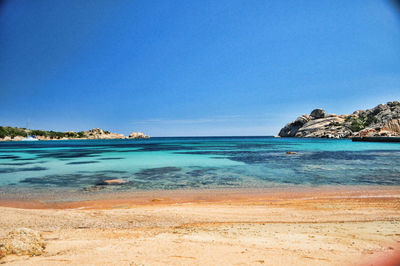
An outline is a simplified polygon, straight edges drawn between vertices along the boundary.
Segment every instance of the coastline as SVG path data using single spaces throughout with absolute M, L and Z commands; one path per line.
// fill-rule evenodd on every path
M 90 209 L 106 209 L 115 208 L 114 204 L 121 205 L 125 205 L 130 208 L 143 205 L 201 204 L 201 203 L 220 204 L 239 204 L 248 203 L 253 205 L 277 202 L 291 200 L 303 200 L 322 199 L 333 200 L 340 199 L 375 198 L 400 198 L 400 186 L 358 185 L 345 185 L 337 186 L 333 185 L 317 186 L 312 187 L 304 185 L 298 186 L 282 186 L 266 188 L 224 188 L 202 189 L 160 190 L 105 191 L 91 193 L 61 192 L 45 193 L 47 192 L 16 193 L 13 191 L 9 193 L 2 192 L 0 195 L 0 207 L 8 207 L 26 209 L 69 209 L 73 208 Z
M 400 187 L 359 186 L 355 187 L 334 187 L 271 190 L 248 190 L 166 191 L 146 191 L 129 198 L 126 194 L 116 198 L 111 195 L 95 200 L 71 202 L 22 202 L 1 200 L 0 233 L 1 238 L 14 227 L 27 227 L 41 232 L 46 244 L 45 253 L 41 256 L 32 257 L 9 255 L 1 261 L 12 264 L 27 263 L 49 265 L 64 263 L 80 263 L 132 265 L 187 264 L 201 265 L 208 264 L 226 264 L 229 257 L 229 264 L 276 265 L 282 264 L 311 265 L 352 265 L 398 254 L 400 237 Z
M 75 132 L 76 131 L 56 132 L 57 131 L 34 130 L 25 128 L 11 127 L 6 127 L 0 126 L 0 141 L 18 141 L 59 140 L 78 140 L 101 139 L 105 140 L 120 139 L 147 139 L 151 137 L 141 132 L 131 132 L 127 137 L 123 134 L 115 133 L 105 130 L 98 128 L 94 128 L 90 130 Z
M 151 138 L 149 137 L 129 137 L 109 138 L 87 138 L 83 137 L 85 138 L 61 138 L 57 139 L 43 138 L 38 138 L 33 141 L 58 141 L 75 140 L 146 140 Z M 22 137 L 18 138 L 10 139 L 12 138 L 2 139 L 0 137 L 0 142 L 22 142 L 26 142 L 26 140 L 24 141 Z M 32 141 L 28 141 L 28 143 L 31 143 Z

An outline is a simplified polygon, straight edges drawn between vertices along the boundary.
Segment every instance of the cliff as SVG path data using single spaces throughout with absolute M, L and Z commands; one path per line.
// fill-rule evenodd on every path
M 296 137 L 335 138 L 369 137 L 380 136 L 400 136 L 400 103 L 396 101 L 381 104 L 371 109 L 356 111 L 349 115 L 348 114 L 342 115 L 328 114 L 322 109 L 315 109 L 308 115 L 304 114 L 286 125 L 280 131 L 278 136 L 285 137 Z
M 139 139 L 148 138 L 150 137 L 140 132 L 132 132 L 128 137 L 122 134 L 114 133 L 97 128 L 85 131 L 76 132 L 72 131 L 64 132 L 46 131 L 42 130 L 34 130 L 22 128 L 10 127 L 0 127 L 0 140 L 4 141 L 13 140 L 17 141 L 25 138 L 29 135 L 33 135 L 36 139 L 43 140 L 55 140 L 82 139 Z

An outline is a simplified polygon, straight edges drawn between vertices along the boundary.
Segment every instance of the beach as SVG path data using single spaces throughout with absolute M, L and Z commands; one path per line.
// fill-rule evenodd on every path
M 0 261 L 12 265 L 28 264 L 35 265 L 83 264 L 112 265 L 264 265 L 368 265 L 372 262 L 396 256 L 399 252 L 400 230 L 400 187 L 395 187 L 365 187 L 308 188 L 292 190 L 253 190 L 156 191 L 127 195 L 113 199 L 110 195 L 100 199 L 83 201 L 43 202 L 38 199 L 20 200 L 1 200 L 0 233 L 2 238 L 13 228 L 29 228 L 40 232 L 45 243 L 44 253 L 40 256 L 24 256 L 8 255 Z
M 256 265 L 287 266 L 295 265 L 382 266 L 400 266 L 400 26 L 400 0 L 359 2 L 351 1 L 147 1 L 14 1 L 0 0 L 0 81 L 0 265 Z
M 400 249 L 400 190 L 399 171 L 400 147 L 394 143 L 356 143 L 349 140 L 276 138 L 268 137 L 190 137 L 186 138 L 154 138 L 147 140 L 89 140 L 41 141 L 33 143 L 3 142 L 0 149 L 0 240 L 13 245 L 15 236 L 24 236 L 18 247 L 34 243 L 37 248 L 24 252 L 35 256 L 17 255 L 8 247 L 5 255 L 0 241 L 0 262 L 15 265 L 27 264 L 36 265 L 189 265 L 383 265 L 375 262 L 397 257 Z M 25 235 L 32 236 L 33 242 L 26 240 Z

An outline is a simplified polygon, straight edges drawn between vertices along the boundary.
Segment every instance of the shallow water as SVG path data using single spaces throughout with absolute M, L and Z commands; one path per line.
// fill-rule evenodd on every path
M 205 138 L 153 138 L 149 140 L 80 140 L 25 142 L 0 142 L 0 189 L 3 193 L 21 190 L 28 191 L 62 191 L 90 192 L 102 190 L 115 191 L 227 188 L 266 188 L 288 186 L 359 185 L 377 185 L 400 186 L 400 143 L 379 143 L 351 142 L 351 140 L 303 139 L 263 137 L 207 137 Z M 123 179 L 128 182 L 121 185 L 105 186 L 104 181 L 110 179 Z M 288 156 L 287 151 L 298 152 Z

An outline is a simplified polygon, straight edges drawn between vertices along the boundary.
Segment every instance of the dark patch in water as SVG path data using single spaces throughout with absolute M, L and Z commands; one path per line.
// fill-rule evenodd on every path
M 134 151 L 136 152 L 140 152 L 147 151 L 145 152 L 152 151 L 169 151 L 186 150 L 190 150 L 195 148 L 193 147 L 183 146 L 179 145 L 175 145 L 167 144 L 169 145 L 157 144 L 147 144 L 149 145 L 144 145 L 137 150 Z
M 185 173 L 188 175 L 192 177 L 201 177 L 206 175 L 207 174 L 211 174 L 209 173 L 218 169 L 216 168 L 200 168 L 202 169 L 197 169 L 191 170 Z
M 25 165 L 34 164 L 34 162 L 19 162 L 21 163 L 15 162 L 17 163 L 0 163 L 0 165 L 13 166 L 21 166 Z
M 74 158 L 93 157 L 97 156 L 98 151 L 90 150 L 65 150 L 67 151 L 57 152 L 49 152 L 41 153 L 37 154 L 38 158 L 56 158 L 61 159 Z
M 167 177 L 171 178 L 172 177 L 177 177 L 175 172 L 179 172 L 182 168 L 174 167 L 162 167 L 158 168 L 150 168 L 142 170 L 134 175 L 140 179 L 153 179 L 153 180 L 166 178 Z
M 66 164 L 69 165 L 76 165 L 83 164 L 87 164 L 100 163 L 97 161 L 79 161 L 77 162 L 70 162 Z
M 127 171 L 115 170 L 100 170 L 98 171 L 79 171 L 76 173 L 92 173 L 109 174 L 118 174 L 127 173 Z
M 114 157 L 111 157 L 107 158 L 98 158 L 98 160 L 120 160 L 125 158 L 120 157 L 116 157 L 112 158 Z
M 165 190 L 188 188 L 216 187 L 220 186 L 227 187 L 237 187 L 242 181 L 241 175 L 238 175 L 231 172 L 227 167 L 221 176 L 221 169 L 208 167 L 192 167 L 184 169 L 173 167 L 164 167 L 162 168 L 155 168 L 145 169 L 135 174 L 133 180 L 131 181 L 132 187 L 139 189 L 167 189 Z
M 23 183 L 41 187 L 46 186 L 69 187 L 84 187 L 103 183 L 105 180 L 116 179 L 126 179 L 127 177 L 122 176 L 118 176 L 99 173 L 95 173 L 87 174 L 78 173 L 76 174 L 53 175 L 49 175 L 42 177 L 25 178 L 24 180 L 20 181 L 20 183 Z
M 42 167 L 28 167 L 26 168 L 6 168 L 0 169 L 0 173 L 12 173 L 16 172 L 33 171 L 39 171 L 48 170 L 48 168 Z
M 346 151 L 322 151 L 320 152 L 313 152 L 313 153 L 302 156 L 303 161 L 304 160 L 375 160 L 377 156 L 368 152 L 362 151 L 364 152 Z
M 17 158 L 12 160 L 16 161 L 32 161 L 37 159 L 35 158 Z
M 39 158 L 54 158 L 62 160 L 74 158 L 85 158 L 96 157 L 103 153 L 114 152 L 118 152 L 118 150 L 114 150 L 104 149 L 92 147 L 88 147 L 87 149 L 78 148 L 73 148 L 58 150 L 53 150 L 37 149 L 29 151 L 29 153 L 34 154 Z
M 288 155 L 283 151 L 278 151 L 274 150 L 268 151 L 241 151 L 233 150 L 231 151 L 202 151 L 180 152 L 176 152 L 179 154 L 193 154 L 198 155 L 223 156 L 219 158 L 224 158 L 243 163 L 250 164 L 261 164 L 275 161 L 279 160 L 280 161 L 292 162 L 293 161 L 307 161 L 330 160 L 375 160 L 379 155 L 365 151 L 361 152 L 349 151 L 331 151 L 303 152 L 296 150 L 292 150 L 298 153 L 295 155 Z M 212 157 L 217 158 L 219 157 Z
M 0 155 L 0 159 L 15 159 L 19 158 L 19 156 L 9 155 Z

